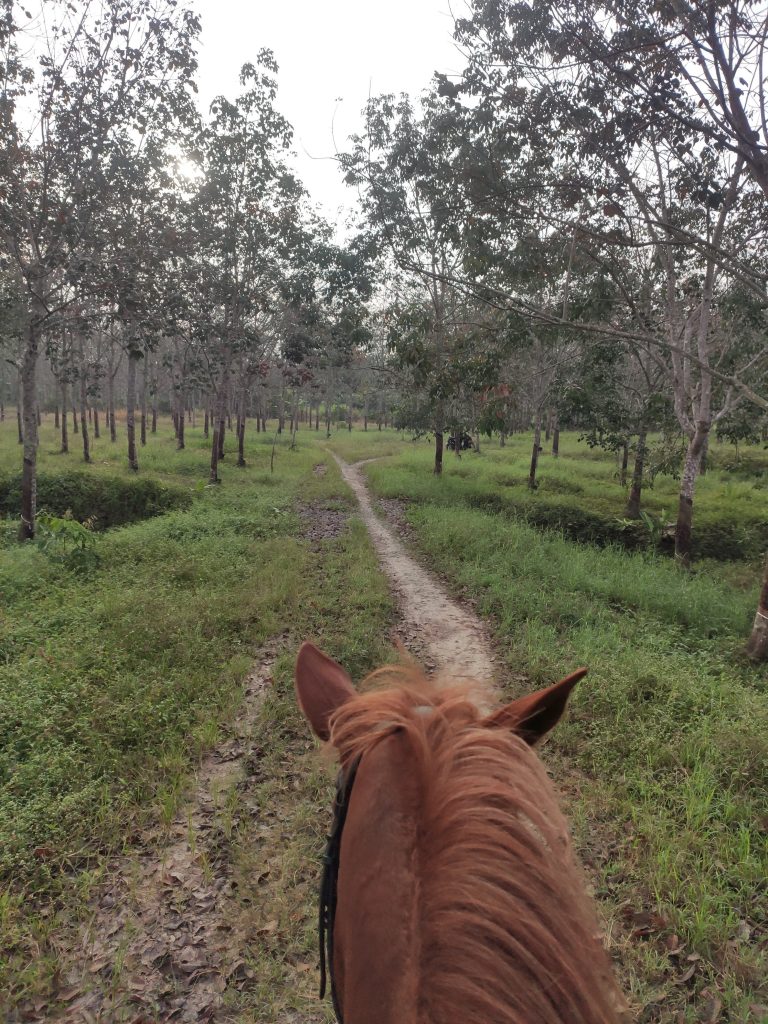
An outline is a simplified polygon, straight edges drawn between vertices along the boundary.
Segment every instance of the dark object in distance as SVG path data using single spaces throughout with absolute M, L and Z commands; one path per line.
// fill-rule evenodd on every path
M 466 433 L 462 433 L 459 437 L 459 450 L 469 450 L 473 448 L 473 442 L 471 436 Z M 447 446 L 449 450 L 455 450 L 456 446 L 456 440 L 453 434 L 451 434 L 448 439 Z

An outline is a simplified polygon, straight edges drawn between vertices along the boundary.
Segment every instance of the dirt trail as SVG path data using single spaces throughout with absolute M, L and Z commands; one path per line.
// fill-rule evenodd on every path
M 237 923 L 241 915 L 234 895 L 227 862 L 227 799 L 241 778 L 254 741 L 252 727 L 265 691 L 269 685 L 279 639 L 263 650 L 246 682 L 245 699 L 227 739 L 202 760 L 191 797 L 165 832 L 148 834 L 142 852 L 109 865 L 108 884 L 99 888 L 91 919 L 82 927 L 78 940 L 58 950 L 62 984 L 57 996 L 65 1009 L 54 1015 L 48 1006 L 28 1006 L 22 1020 L 63 1024 L 129 1024 L 170 1021 L 188 1024 L 222 1019 L 223 993 L 229 987 L 237 988 L 250 983 L 249 972 L 239 956 L 244 944 Z
M 403 623 L 398 632 L 406 648 L 427 668 L 456 677 L 471 678 L 491 687 L 494 674 L 492 648 L 487 632 L 477 617 L 448 596 L 443 586 L 429 573 L 416 563 L 390 528 L 374 512 L 360 467 L 376 460 L 369 459 L 350 465 L 334 454 L 345 480 L 355 493 L 359 503 L 363 520 L 370 534 L 384 570 L 398 599 Z

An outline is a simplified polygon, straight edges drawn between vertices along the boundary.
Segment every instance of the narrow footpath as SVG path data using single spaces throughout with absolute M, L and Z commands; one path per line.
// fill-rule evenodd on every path
M 494 668 L 491 644 L 486 629 L 477 617 L 448 596 L 444 587 L 411 557 L 390 526 L 381 520 L 374 510 L 361 469 L 363 465 L 376 460 L 369 459 L 350 465 L 334 454 L 344 479 L 356 495 L 363 520 L 369 532 L 384 571 L 397 598 L 402 625 L 397 629 L 405 647 L 425 667 L 454 678 L 471 678 L 491 688 L 494 675 Z

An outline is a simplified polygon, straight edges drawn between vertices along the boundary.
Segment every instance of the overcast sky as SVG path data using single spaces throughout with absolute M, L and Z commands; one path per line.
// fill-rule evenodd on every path
M 416 97 L 428 84 L 434 70 L 457 73 L 464 63 L 452 40 L 453 16 L 464 8 L 459 0 L 449 6 L 449 0 L 252 0 L 192 0 L 202 19 L 199 86 L 201 102 L 207 105 L 216 94 L 234 95 L 241 64 L 254 60 L 261 47 L 272 48 L 280 68 L 278 108 L 295 128 L 296 170 L 315 202 L 321 205 L 326 217 L 339 227 L 354 201 L 353 193 L 343 183 L 333 156 L 335 135 L 337 147 L 343 149 L 347 136 L 361 129 L 361 111 L 369 94 L 408 92 Z

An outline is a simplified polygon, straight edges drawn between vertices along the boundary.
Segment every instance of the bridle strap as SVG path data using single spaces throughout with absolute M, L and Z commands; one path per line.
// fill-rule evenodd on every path
M 338 774 L 333 811 L 333 822 L 323 857 L 323 869 L 320 891 L 318 932 L 320 959 L 320 999 L 325 997 L 328 976 L 330 975 L 332 1004 L 339 1024 L 343 1024 L 343 1015 L 339 1004 L 334 975 L 334 930 L 337 899 L 341 842 L 352 791 L 360 761 L 359 756 L 350 766 L 346 773 L 342 770 Z

